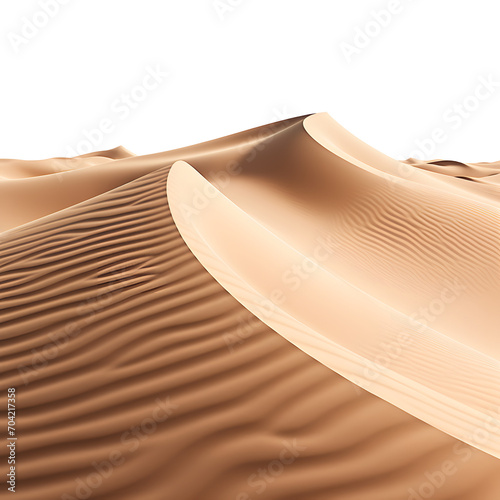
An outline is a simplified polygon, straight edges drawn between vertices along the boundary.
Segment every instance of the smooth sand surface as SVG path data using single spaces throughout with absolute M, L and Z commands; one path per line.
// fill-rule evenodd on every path
M 323 114 L 288 120 L 181 150 L 138 157 L 121 148 L 73 159 L 0 162 L 1 243 L 0 318 L 2 345 L 2 387 L 17 387 L 18 466 L 16 498 L 30 500 L 93 498 L 115 500 L 249 500 L 254 498 L 293 500 L 396 500 L 428 498 L 456 500 L 495 500 L 500 493 L 498 370 L 500 354 L 494 329 L 498 322 L 499 249 L 497 165 L 391 160 L 361 143 Z

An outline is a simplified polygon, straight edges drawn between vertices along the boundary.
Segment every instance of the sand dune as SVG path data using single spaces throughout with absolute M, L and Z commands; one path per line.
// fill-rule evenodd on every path
M 303 128 L 291 127 L 283 134 L 294 134 L 279 163 L 272 143 L 258 154 L 258 161 L 216 191 L 203 176 L 187 164 L 175 163 L 169 181 L 169 198 L 177 225 L 194 254 L 228 291 L 267 324 L 308 353 L 351 380 L 427 422 L 500 458 L 500 435 L 498 425 L 485 442 L 478 442 L 476 430 L 491 427 L 490 420 L 498 417 L 500 395 L 495 389 L 500 372 L 498 339 L 500 283 L 499 211 L 471 185 L 471 197 L 465 198 L 468 182 L 459 187 L 423 170 L 410 175 L 398 164 L 349 137 L 332 121 L 321 115 L 305 119 Z M 335 137 L 334 146 L 327 141 Z
M 249 500 L 254 498 L 293 500 L 395 500 L 414 499 L 494 500 L 500 493 L 498 369 L 500 353 L 495 333 L 499 279 L 498 184 L 494 179 L 499 165 L 392 160 L 364 145 L 323 114 L 281 122 L 181 150 L 138 157 L 121 148 L 73 159 L 0 162 L 2 213 L 0 303 L 2 387 L 17 387 L 17 498 L 31 500 L 86 498 L 117 500 Z

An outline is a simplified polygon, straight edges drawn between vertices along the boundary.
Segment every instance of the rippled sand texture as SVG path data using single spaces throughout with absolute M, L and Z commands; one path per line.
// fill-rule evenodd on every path
M 458 500 L 496 500 L 500 493 L 500 463 L 491 450 L 499 434 L 496 422 L 498 347 L 494 341 L 498 276 L 496 165 L 452 166 L 453 172 L 442 164 L 390 163 L 341 135 L 334 145 L 328 144 L 322 115 L 306 124 L 302 117 L 178 151 L 137 158 L 122 148 L 77 159 L 28 162 L 5 160 L 0 164 L 2 209 L 0 305 L 2 387 L 18 387 L 18 499 L 48 500 L 78 498 L 134 500 L 324 500 L 397 500 L 427 498 Z M 427 307 L 447 278 L 467 285 L 425 329 L 409 324 L 407 333 L 416 335 L 408 348 L 372 342 L 361 318 L 371 319 L 375 337 L 400 326 L 416 307 Z M 285 272 L 296 262 L 292 250 L 311 259 L 317 235 L 330 241 L 336 236 L 335 252 L 291 291 L 280 278 L 267 275 L 276 251 L 282 252 Z M 288 299 L 277 308 L 293 319 L 295 339 L 277 321 L 286 317 L 265 303 L 256 312 L 262 321 L 240 303 L 267 295 L 269 285 L 278 286 Z M 316 316 L 291 307 L 304 290 L 317 293 L 327 287 L 332 336 L 322 328 L 328 323 L 320 298 Z M 442 431 L 409 414 L 407 394 L 441 391 L 434 412 L 426 399 L 419 407 L 423 417 L 439 420 Z M 355 300 L 351 328 L 335 305 L 344 295 Z M 329 345 L 326 358 L 307 345 L 310 332 Z M 236 224 L 268 245 L 262 253 L 245 241 Z M 238 279 L 218 275 L 217 259 L 227 259 Z M 409 391 L 383 397 L 371 394 L 406 383 Z M 385 353 L 390 365 L 384 370 L 369 360 Z M 250 262 L 234 261 L 234 240 Z M 391 322 L 372 301 L 374 297 L 391 310 Z M 354 285 L 368 301 L 340 286 L 340 282 Z M 204 263 L 210 242 L 217 258 Z M 405 207 L 420 200 L 413 219 Z M 463 431 L 468 445 L 449 435 Z M 481 413 L 493 417 L 475 428 Z M 174 222 L 170 208 L 185 218 Z M 358 384 L 336 374 L 341 370 Z M 326 271 L 336 282 L 321 279 Z M 218 228 L 210 217 L 220 216 Z M 183 178 L 197 181 L 183 186 Z

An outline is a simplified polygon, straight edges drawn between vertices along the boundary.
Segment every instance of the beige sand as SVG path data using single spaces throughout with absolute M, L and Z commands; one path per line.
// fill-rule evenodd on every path
M 499 351 L 494 339 L 498 290 L 498 193 L 494 178 L 497 165 L 446 165 L 440 163 L 394 162 L 360 144 L 322 114 L 276 124 L 178 151 L 137 158 L 121 149 L 69 160 L 35 162 L 7 161 L 0 165 L 2 205 L 1 280 L 2 387 L 18 387 L 18 499 L 50 500 L 90 494 L 89 498 L 158 500 L 285 499 L 397 500 L 416 498 L 494 500 L 500 492 L 496 407 Z M 429 308 L 438 299 L 440 312 L 423 329 L 420 308 Z M 271 307 L 269 297 L 281 304 Z

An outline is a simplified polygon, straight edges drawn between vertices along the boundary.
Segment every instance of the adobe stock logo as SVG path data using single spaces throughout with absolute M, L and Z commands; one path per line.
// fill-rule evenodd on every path
M 424 475 L 424 480 L 417 488 L 409 488 L 407 500 L 429 500 L 436 496 L 436 493 L 444 487 L 448 479 L 460 472 L 461 467 L 471 459 L 475 450 L 464 443 L 458 442 L 453 446 L 453 455 L 448 459 L 443 461 L 435 468 L 431 470 L 427 470 Z
M 452 133 L 458 131 L 465 123 L 473 118 L 485 104 L 488 101 L 497 96 L 500 88 L 500 81 L 496 76 L 491 74 L 487 76 L 479 76 L 472 91 L 455 102 L 442 113 L 440 119 L 440 123 L 431 130 L 424 136 L 419 138 L 414 141 L 416 148 L 403 156 L 421 160 L 425 160 L 437 155 L 438 148 L 447 141 L 452 135 Z
M 81 138 L 72 145 L 67 145 L 66 150 L 66 156 L 71 157 L 87 154 L 103 146 L 106 137 L 115 132 L 121 123 L 128 119 L 137 108 L 143 105 L 151 97 L 152 93 L 161 87 L 171 74 L 159 64 L 153 66 L 147 66 L 137 83 L 124 92 L 122 92 L 110 103 L 108 112 L 92 127 L 83 129 L 80 134 Z
M 374 39 L 380 36 L 386 28 L 390 26 L 395 18 L 404 12 L 405 8 L 405 4 L 412 2 L 414 0 L 389 0 L 385 8 L 371 12 L 371 18 L 363 24 L 356 26 L 354 30 L 354 37 L 348 42 L 343 40 L 340 44 L 340 48 L 347 62 L 350 64 L 355 56 L 359 55 L 373 43 Z
M 49 24 L 51 20 L 57 16 L 62 6 L 68 4 L 71 0 L 38 0 L 39 9 L 30 16 L 21 18 L 21 27 L 19 32 L 10 32 L 7 36 L 12 48 L 15 53 L 17 53 L 33 39 Z

